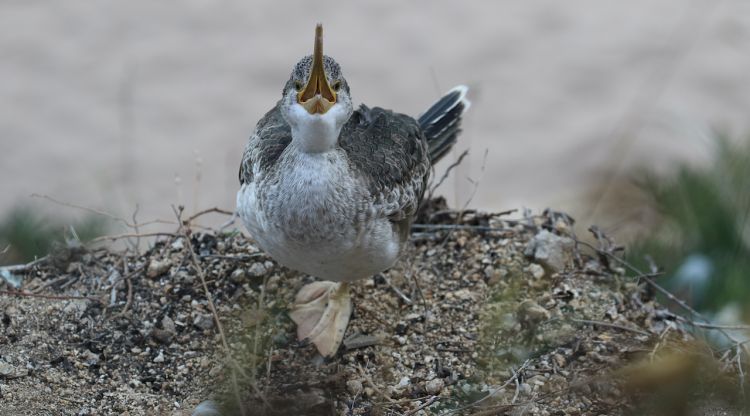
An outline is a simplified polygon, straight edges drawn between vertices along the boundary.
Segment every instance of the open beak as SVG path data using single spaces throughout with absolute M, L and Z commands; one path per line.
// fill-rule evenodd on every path
M 297 101 L 311 114 L 325 114 L 336 102 L 336 94 L 329 84 L 325 74 L 323 60 L 323 41 L 322 24 L 316 25 L 313 61 L 310 76 L 305 86 L 297 95 Z

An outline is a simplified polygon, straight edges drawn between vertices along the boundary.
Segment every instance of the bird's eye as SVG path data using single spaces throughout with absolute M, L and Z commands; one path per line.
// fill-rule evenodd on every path
M 298 91 L 302 89 L 303 87 L 303 83 L 300 81 L 295 81 L 294 84 L 295 89 Z
M 333 90 L 337 92 L 338 92 L 341 86 L 341 82 L 339 81 L 335 81 L 332 85 Z

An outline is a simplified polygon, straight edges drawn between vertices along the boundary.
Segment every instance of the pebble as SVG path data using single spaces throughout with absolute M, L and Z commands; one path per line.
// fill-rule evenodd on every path
M 173 333 L 172 333 L 168 331 L 156 328 L 152 330 L 151 334 L 153 338 L 160 342 L 164 344 L 168 344 L 171 340 Z
M 530 324 L 534 325 L 546 320 L 550 319 L 550 314 L 546 309 L 542 307 L 532 300 L 526 300 L 519 305 L 519 309 L 518 314 L 520 321 L 526 324 Z
M 213 317 L 209 314 L 202 314 L 198 313 L 195 317 L 192 324 L 202 329 L 207 330 L 214 328 L 214 322 Z
M 63 313 L 75 315 L 76 319 L 80 319 L 85 311 L 87 310 L 88 305 L 88 301 L 84 299 L 75 299 L 68 302 L 63 309 Z
M 543 277 L 545 274 L 544 268 L 540 265 L 535 263 L 533 263 L 528 266 L 528 269 L 531 274 L 535 279 L 539 279 Z
M 173 320 L 168 316 L 164 316 L 164 317 L 161 322 L 162 328 L 166 331 L 174 334 L 177 332 L 175 324 Z
M 440 393 L 443 389 L 444 387 L 444 383 L 443 379 L 437 378 L 434 379 L 429 381 L 425 384 L 425 389 L 428 394 L 436 395 Z
M 158 259 L 152 259 L 149 263 L 147 270 L 147 276 L 152 279 L 157 277 L 161 275 L 166 272 L 170 268 L 172 264 L 170 259 L 156 260 Z
M 162 351 L 159 352 L 159 353 L 153 360 L 154 363 L 161 363 L 165 361 L 165 358 Z
M 349 380 L 346 384 L 348 392 L 353 395 L 357 395 L 361 393 L 363 390 L 363 386 L 361 381 L 357 380 Z
M 83 358 L 84 365 L 89 366 L 93 366 L 98 364 L 99 362 L 99 355 L 94 353 L 91 351 L 87 349 L 82 354 L 81 358 Z
M 255 262 L 257 263 L 253 263 L 247 271 L 247 275 L 253 278 L 261 277 L 265 275 L 267 270 L 264 264 L 259 262 Z
M 571 261 L 575 243 L 572 239 L 554 234 L 545 229 L 538 232 L 528 244 L 524 253 L 527 256 L 531 257 L 557 272 L 563 271 Z
M 9 377 L 13 377 L 17 374 L 16 371 L 15 367 L 8 363 L 0 360 L 0 376 Z
M 182 238 L 178 238 L 171 244 L 171 248 L 174 250 L 179 251 L 183 249 L 184 247 L 183 239 Z
M 234 283 L 239 284 L 244 283 L 244 282 L 246 278 L 247 274 L 245 270 L 241 268 L 238 268 L 233 271 L 230 275 L 229 280 Z

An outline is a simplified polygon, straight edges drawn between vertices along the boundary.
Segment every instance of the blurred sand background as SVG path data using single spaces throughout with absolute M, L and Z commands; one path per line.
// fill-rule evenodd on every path
M 214 206 L 232 209 L 238 184 L 237 168 L 245 142 L 258 119 L 277 101 L 294 62 L 311 51 L 315 22 L 325 23 L 325 51 L 340 61 L 356 101 L 417 115 L 444 91 L 461 82 L 471 86 L 473 104 L 452 160 L 465 148 L 472 153 L 442 188 L 452 205 L 462 207 L 479 187 L 468 205 L 489 210 L 555 207 L 573 212 L 584 223 L 596 220 L 584 207 L 601 188 L 615 195 L 634 167 L 662 168 L 675 160 L 705 161 L 711 150 L 710 132 L 713 127 L 738 137 L 750 132 L 750 2 L 743 0 L 634 0 L 630 2 L 591 0 L 517 2 L 395 1 L 361 2 L 301 1 L 64 1 L 0 0 L 0 216 L 19 203 L 41 206 L 67 216 L 76 211 L 28 196 L 37 193 L 129 217 L 138 203 L 140 221 L 172 217 L 171 204 L 184 204 L 190 212 Z

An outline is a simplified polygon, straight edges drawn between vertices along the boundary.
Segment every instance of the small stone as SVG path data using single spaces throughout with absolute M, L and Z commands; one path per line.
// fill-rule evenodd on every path
M 565 367 L 566 363 L 566 360 L 564 356 L 560 354 L 556 353 L 553 356 L 555 363 L 558 367 Z
M 549 312 L 532 300 L 527 300 L 519 305 L 518 316 L 518 320 L 526 326 L 533 326 L 550 318 Z
M 363 390 L 363 386 L 361 381 L 357 380 L 349 380 L 346 384 L 348 392 L 353 395 L 357 395 L 361 393 Z
M 166 344 L 167 344 L 171 341 L 172 337 L 172 333 L 168 331 L 156 328 L 154 329 L 153 329 L 151 333 L 152 337 L 161 343 Z
M 172 265 L 169 259 L 158 260 L 156 259 L 152 259 L 149 264 L 147 268 L 147 276 L 152 279 L 157 277 L 161 275 L 167 271 Z
M 539 279 L 543 277 L 545 273 L 544 269 L 541 265 L 533 263 L 528 266 L 528 269 L 531 274 L 535 279 Z
M 262 277 L 267 272 L 266 268 L 264 264 L 259 262 L 256 262 L 251 265 L 246 274 L 252 278 L 258 277 Z
M 209 314 L 197 314 L 193 321 L 193 325 L 194 325 L 202 329 L 207 330 L 214 328 L 214 322 L 213 317 Z
M 0 360 L 0 376 L 8 377 L 12 377 L 16 375 L 16 371 L 15 367 L 8 363 L 4 361 Z
M 398 387 L 405 387 L 409 385 L 410 383 L 410 378 L 407 376 L 405 376 L 401 378 L 398 384 Z
M 219 405 L 212 401 L 208 400 L 199 404 L 194 410 L 191 416 L 221 416 L 222 414 L 220 410 Z
M 247 275 L 245 270 L 241 268 L 238 268 L 233 271 L 230 275 L 229 280 L 234 283 L 238 284 L 242 284 L 245 280 Z
M 547 230 L 542 230 L 534 236 L 527 246 L 524 254 L 535 259 L 543 264 L 547 267 L 557 272 L 563 271 L 571 262 L 573 252 L 575 248 L 575 241 L 570 238 L 557 235 L 552 233 Z
M 171 244 L 171 248 L 174 250 L 182 250 L 184 247 L 183 239 L 182 238 L 178 238 Z
M 444 383 L 443 379 L 437 378 L 434 379 L 429 381 L 425 384 L 425 389 L 428 394 L 436 395 L 440 393 L 444 387 Z
M 80 319 L 84 313 L 87 309 L 89 301 L 84 299 L 75 299 L 69 301 L 63 309 L 63 313 L 75 315 L 76 319 Z
M 73 262 L 69 263 L 66 269 L 66 273 L 71 274 L 75 272 L 80 268 L 81 268 L 81 263 L 77 262 Z
M 160 351 L 158 355 L 153 360 L 154 363 L 161 363 L 165 361 L 165 358 L 162 351 Z
M 162 326 L 162 328 L 166 331 L 174 334 L 177 332 L 175 324 L 173 320 L 168 316 L 164 316 L 164 317 L 161 322 Z
M 87 349 L 82 353 L 81 357 L 83 360 L 84 365 L 89 366 L 94 366 L 98 364 L 99 362 L 99 355 L 94 353 L 91 351 Z

